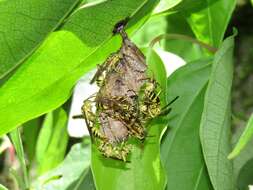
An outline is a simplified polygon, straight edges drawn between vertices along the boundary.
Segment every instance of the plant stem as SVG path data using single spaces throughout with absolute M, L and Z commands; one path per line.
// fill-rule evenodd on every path
M 22 172 L 23 174 L 23 180 L 25 188 L 25 190 L 29 188 L 29 183 L 28 174 L 27 170 L 26 165 L 24 154 L 24 150 L 23 148 L 22 141 L 19 128 L 17 128 L 10 132 L 10 134 L 11 140 L 14 146 L 20 163 Z
M 162 34 L 158 36 L 151 41 L 150 45 L 151 49 L 154 45 L 154 44 L 158 42 L 162 39 L 175 39 L 187 41 L 197 44 L 206 49 L 212 53 L 214 53 L 218 50 L 216 48 L 209 45 L 196 39 L 192 38 L 192 37 L 180 34 Z

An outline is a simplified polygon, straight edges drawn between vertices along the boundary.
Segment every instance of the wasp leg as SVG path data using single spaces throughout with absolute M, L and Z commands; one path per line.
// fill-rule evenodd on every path
M 92 79 L 91 78 L 90 84 L 92 84 L 102 75 L 103 71 L 103 66 L 98 64 L 97 66 L 97 70 L 95 74 Z
M 175 102 L 179 97 L 178 95 L 177 97 L 176 97 L 165 106 L 161 109 L 161 111 L 158 116 L 164 116 L 170 113 L 171 111 L 173 109 L 168 107 Z
M 105 73 L 103 72 L 108 72 L 112 69 L 116 68 L 115 65 L 121 58 L 120 54 L 118 53 L 112 53 L 106 60 L 102 65 L 98 65 L 97 71 L 94 76 L 90 82 L 90 84 L 92 84 L 96 81 L 101 77 L 104 78 L 102 75 Z M 102 78 L 101 80 L 103 80 Z
M 180 96 L 177 96 L 167 104 L 163 109 L 173 104 L 179 97 Z
M 81 109 L 82 109 L 82 117 L 81 115 L 77 116 L 74 117 L 78 118 L 82 118 L 84 119 L 90 135 L 91 137 L 92 143 L 94 139 L 92 138 L 97 137 L 102 138 L 102 134 L 99 131 L 95 126 L 96 119 L 96 115 L 92 110 L 92 105 L 94 101 L 95 100 L 90 100 L 95 97 L 95 94 L 93 94 L 93 95 L 89 97 L 85 100 L 84 99 L 83 105 Z

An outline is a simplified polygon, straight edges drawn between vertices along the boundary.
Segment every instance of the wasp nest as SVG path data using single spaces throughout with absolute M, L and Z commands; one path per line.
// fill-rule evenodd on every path
M 146 124 L 148 120 L 155 117 L 161 113 L 160 108 L 159 92 L 157 83 L 154 79 L 147 76 L 147 66 L 145 57 L 135 44 L 131 42 L 121 25 L 116 28 L 116 32 L 120 34 L 122 38 L 122 47 L 115 53 L 111 54 L 103 64 L 98 66 L 97 72 L 91 81 L 91 83 L 96 82 L 100 88 L 97 94 L 85 100 L 82 109 L 82 116 L 85 120 L 91 135 L 93 142 L 95 141 L 98 145 L 99 149 L 104 156 L 118 159 L 126 161 L 127 156 L 131 149 L 131 145 L 127 143 L 128 137 L 133 137 L 142 141 L 145 140 L 146 132 L 145 124 Z M 93 106 L 97 109 L 93 111 Z

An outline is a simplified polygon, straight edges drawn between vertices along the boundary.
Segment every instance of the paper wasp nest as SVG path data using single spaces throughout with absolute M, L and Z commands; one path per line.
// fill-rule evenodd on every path
M 155 117 L 160 114 L 160 101 L 158 95 L 157 84 L 155 80 L 146 75 L 147 67 L 145 57 L 139 49 L 129 39 L 122 26 L 120 26 L 116 29 L 122 38 L 122 46 L 118 51 L 110 55 L 104 63 L 98 66 L 98 69 L 91 83 L 96 82 L 100 88 L 97 94 L 84 101 L 82 108 L 82 116 L 85 120 L 91 135 L 93 142 L 97 144 L 99 149 L 104 156 L 118 159 L 126 161 L 128 153 L 131 151 L 131 146 L 127 141 L 129 137 L 133 137 L 143 141 L 145 140 L 146 132 L 145 125 L 148 120 Z M 94 106 L 97 107 L 95 111 L 91 108 Z

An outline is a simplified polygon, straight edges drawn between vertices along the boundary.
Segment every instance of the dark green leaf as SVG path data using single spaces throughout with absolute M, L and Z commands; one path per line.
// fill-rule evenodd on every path
M 161 134 L 164 129 L 166 125 L 162 121 L 156 120 L 149 125 L 149 129 L 148 136 L 146 139 L 144 144 L 137 142 L 134 143 L 129 163 L 124 163 L 123 161 L 119 161 L 112 159 L 103 157 L 94 144 L 92 147 L 92 169 L 94 177 L 96 188 L 99 190 L 110 190 L 114 189 L 129 190 L 143 189 L 148 190 L 163 190 L 166 184 L 166 179 L 164 171 L 161 164 L 160 157 L 160 140 Z M 149 56 L 147 59 L 150 65 L 150 69 L 154 74 L 154 76 L 162 86 L 166 83 L 166 73 L 163 65 L 159 57 L 151 50 L 147 50 Z
M 118 21 L 132 15 L 132 18 L 129 23 L 129 30 L 132 32 L 145 22 L 157 2 L 152 0 L 148 1 L 140 0 L 136 1 L 114 0 L 109 1 L 93 6 L 81 8 L 72 15 L 68 21 L 64 29 L 69 31 L 62 31 L 56 32 L 49 36 L 43 45 L 36 51 L 34 55 L 25 62 L 17 71 L 0 89 L 0 113 L 2 113 L 0 120 L 0 135 L 4 134 L 22 123 L 55 109 L 65 102 L 71 94 L 72 89 L 75 83 L 83 74 L 91 69 L 97 64 L 103 62 L 108 55 L 119 47 L 120 41 L 119 36 L 112 38 L 112 30 Z M 13 114 L 14 109 L 19 114 Z
M 18 65 L 24 61 L 38 46 L 46 37 L 47 35 L 57 27 L 70 12 L 79 1 L 77 0 L 14 0 L 12 1 L 6 0 L 0 2 L 0 70 L 0 79 L 11 70 Z
M 178 95 L 180 99 L 173 103 L 171 112 L 169 115 L 169 127 L 162 140 L 161 151 L 162 158 L 167 174 L 168 181 L 167 186 L 168 190 L 174 189 L 187 190 L 191 189 L 198 190 L 210 190 L 212 189 L 202 153 L 199 136 L 199 129 L 202 111 L 203 109 L 204 96 L 209 77 L 211 65 L 211 60 L 204 61 L 197 61 L 192 63 L 188 63 L 187 65 L 180 68 L 168 79 L 167 96 L 168 101 L 172 100 Z
M 210 78 L 205 96 L 204 108 L 202 116 L 200 131 L 200 137 L 204 156 L 212 184 L 215 190 L 230 190 L 234 189 L 234 184 L 232 166 L 232 162 L 226 158 L 231 149 L 230 145 L 231 115 L 230 101 L 231 97 L 231 90 L 233 74 L 233 58 L 234 36 L 232 36 L 225 40 L 215 56 Z
M 34 158 L 35 154 L 37 138 L 38 136 L 40 125 L 40 118 L 36 118 L 36 119 L 31 120 L 27 122 L 22 125 L 23 127 L 23 136 L 24 148 L 27 154 L 29 161 L 32 162 Z
M 253 143 L 253 139 L 251 139 L 250 142 L 248 142 L 246 146 L 241 152 L 238 156 L 233 159 L 233 168 L 234 178 L 236 179 L 236 183 L 238 188 L 247 185 L 249 185 L 249 178 L 253 179 L 253 173 L 251 173 L 252 169 L 252 167 L 249 168 L 249 170 L 247 170 L 248 165 L 251 164 L 253 157 L 253 148 L 252 150 Z M 241 135 L 242 135 L 245 128 L 243 127 L 239 127 L 240 128 L 237 128 L 232 137 L 232 146 L 235 147 Z M 243 190 L 245 189 L 241 189 L 239 190 Z
M 253 185 L 253 169 L 252 171 L 253 165 L 253 159 L 252 159 L 245 163 L 245 164 L 241 169 L 239 175 L 237 179 L 237 184 L 238 190 L 247 190 L 250 188 L 247 186 L 252 185 Z
M 88 172 L 84 172 L 80 178 L 79 177 L 79 182 L 75 184 L 66 190 L 96 190 L 95 185 L 94 183 L 91 169 L 90 168 Z

